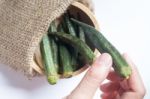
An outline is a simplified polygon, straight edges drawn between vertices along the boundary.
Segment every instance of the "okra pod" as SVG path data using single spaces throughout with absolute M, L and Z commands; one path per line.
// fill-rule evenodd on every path
M 47 76 L 48 82 L 51 84 L 56 84 L 58 80 L 58 76 L 57 71 L 54 64 L 52 53 L 51 42 L 47 34 L 42 38 L 41 44 L 40 42 L 40 47 L 42 58 L 44 65 L 45 72 Z
M 81 26 L 80 26 L 76 24 L 74 24 L 78 27 L 78 31 L 79 35 L 78 33 L 80 39 L 85 42 L 85 35 L 84 31 Z M 80 21 L 82 21 L 80 13 L 77 13 L 77 19 Z
M 93 52 L 88 46 L 88 45 L 78 38 L 69 34 L 68 34 L 61 32 L 54 32 L 49 34 L 57 37 L 59 38 L 59 39 L 72 46 L 79 51 L 79 52 L 82 56 L 83 54 L 84 60 L 87 64 L 92 64 L 95 57 L 95 56 Z
M 63 42 L 59 42 L 59 50 L 60 62 L 61 68 L 60 66 L 59 72 L 63 74 L 63 77 L 67 78 L 72 76 L 73 74 L 73 68 L 71 62 L 71 55 L 68 48 Z M 63 32 L 64 30 L 61 24 L 60 23 L 58 30 L 59 31 Z
M 55 37 L 51 38 L 53 37 L 49 37 L 51 40 L 51 46 L 52 50 L 53 54 L 52 52 L 54 64 L 56 68 L 57 72 L 58 70 L 59 65 L 58 56 L 58 47 L 57 42 Z M 56 32 L 57 30 L 56 25 L 54 20 L 50 25 L 48 32 L 48 33 L 52 32 Z
M 74 27 L 71 21 L 70 20 L 69 16 L 69 12 L 65 14 L 64 17 L 65 23 L 67 27 L 68 33 L 74 36 L 76 36 L 76 32 Z M 71 56 L 71 63 L 73 67 L 74 70 L 76 70 L 77 65 L 77 61 L 78 51 L 71 46 L 69 46 L 69 48 Z
M 85 33 L 86 34 L 88 38 L 99 51 L 105 52 L 109 53 L 112 57 L 113 61 L 115 65 L 114 64 L 114 69 L 120 76 L 125 78 L 128 79 L 131 74 L 132 70 L 131 72 L 131 67 L 129 65 L 119 52 L 104 36 L 98 31 L 93 27 L 84 23 L 78 21 L 74 19 L 71 19 L 74 23 L 79 25 L 80 26 L 84 29 Z

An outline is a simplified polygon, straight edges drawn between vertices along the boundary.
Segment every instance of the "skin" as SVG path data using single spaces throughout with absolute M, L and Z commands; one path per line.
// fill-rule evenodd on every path
M 112 59 L 110 55 L 106 53 L 104 53 L 98 57 L 89 69 L 79 84 L 65 99 L 93 99 L 93 95 L 94 96 L 97 89 L 99 89 L 103 92 L 100 97 L 100 99 L 143 99 L 145 94 L 146 93 L 145 88 L 139 73 L 135 65 L 131 60 L 127 54 L 125 54 L 123 55 L 126 60 L 131 67 L 132 69 L 132 73 L 129 79 L 127 80 L 120 78 L 112 69 Z M 109 82 L 102 84 L 102 83 L 105 79 L 109 80 Z

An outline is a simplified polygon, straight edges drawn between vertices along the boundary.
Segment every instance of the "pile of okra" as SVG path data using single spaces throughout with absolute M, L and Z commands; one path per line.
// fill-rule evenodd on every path
M 63 16 L 62 14 L 62 19 L 59 24 L 56 25 L 56 21 L 51 22 L 51 23 L 47 32 L 43 37 L 40 43 L 40 48 L 42 59 L 43 64 L 44 66 L 44 70 L 47 77 L 48 82 L 51 84 L 56 84 L 59 79 L 59 75 L 61 75 L 65 78 L 73 77 L 73 73 L 81 68 L 86 64 L 87 64 L 91 65 L 93 62 L 95 58 L 94 52 L 91 48 L 86 42 L 87 38 L 89 40 L 94 48 L 99 50 L 102 53 L 109 53 L 112 57 L 114 66 L 113 64 L 114 71 L 118 73 L 119 76 L 128 79 L 131 73 L 131 68 L 116 48 L 104 37 L 102 33 L 95 29 L 94 27 L 82 22 L 81 17 L 78 13 L 77 18 L 74 18 L 70 13 L 66 12 Z

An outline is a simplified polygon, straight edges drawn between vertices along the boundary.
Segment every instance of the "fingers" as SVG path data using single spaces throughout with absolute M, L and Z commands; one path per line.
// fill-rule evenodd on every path
M 119 95 L 121 95 L 122 98 L 125 99 L 129 97 L 133 97 L 131 96 L 137 97 L 141 97 L 136 99 L 140 99 L 144 97 L 145 93 L 145 88 L 139 73 L 135 65 L 131 60 L 127 54 L 125 54 L 123 55 L 125 59 L 131 67 L 132 71 L 132 73 L 129 79 L 128 80 L 124 79 L 124 81 L 121 77 L 120 78 L 116 72 L 112 71 L 108 74 L 107 79 L 113 82 L 110 83 L 110 82 L 106 84 L 102 85 L 100 89 L 104 92 L 103 99 L 110 99 L 109 97 L 113 96 L 111 95 L 113 94 L 109 94 L 114 92 L 117 91 Z M 118 88 L 119 84 L 120 82 L 120 88 L 118 91 L 117 88 Z M 118 86 L 117 85 L 116 83 L 118 82 Z
M 111 94 L 112 96 L 112 92 L 113 94 L 117 92 L 117 96 L 122 95 L 123 92 L 125 92 L 124 88 L 123 90 L 122 88 L 119 83 L 120 82 L 110 82 L 106 83 L 100 86 L 100 89 L 103 93 L 103 95 L 110 95 Z M 108 99 L 110 99 L 109 97 Z M 115 97 L 115 99 L 116 99 L 116 98 Z
M 107 79 L 114 82 L 118 82 L 123 80 L 124 79 L 120 77 L 116 72 L 112 71 L 111 70 L 107 77 Z
M 115 82 L 108 82 L 110 83 L 106 83 L 100 86 L 101 91 L 103 91 L 105 93 L 110 93 L 116 91 L 118 91 L 120 87 L 119 83 Z
M 139 73 L 135 65 L 131 60 L 127 54 L 125 54 L 123 55 L 126 60 L 131 67 L 132 69 L 132 73 L 130 77 L 127 81 L 128 81 L 128 85 L 132 90 L 133 91 L 139 93 L 139 94 L 144 96 L 145 94 L 145 88 Z
M 99 57 L 97 59 L 93 64 L 91 68 L 88 71 L 80 83 L 77 87 L 70 95 L 68 99 L 92 99 L 92 98 L 94 95 L 97 89 L 98 87 L 99 89 L 100 83 L 104 82 L 103 81 L 107 76 L 109 72 L 112 65 L 112 60 L 110 55 L 105 53 L 103 54 Z

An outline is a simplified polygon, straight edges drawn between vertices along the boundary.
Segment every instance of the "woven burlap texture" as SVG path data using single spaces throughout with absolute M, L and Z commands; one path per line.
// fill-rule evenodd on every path
M 26 76 L 30 77 L 36 74 L 36 73 L 33 68 L 36 68 L 37 66 L 34 61 L 34 53 L 42 37 L 46 32 L 52 20 L 53 20 L 59 16 L 66 10 L 69 5 L 75 1 L 76 0 L 0 0 L 0 63 L 2 63 L 8 65 L 14 69 L 23 72 Z

